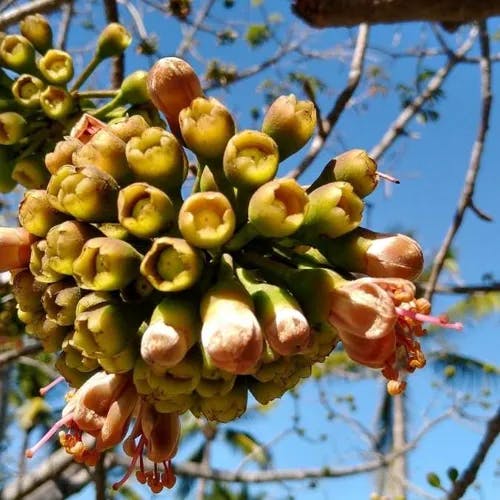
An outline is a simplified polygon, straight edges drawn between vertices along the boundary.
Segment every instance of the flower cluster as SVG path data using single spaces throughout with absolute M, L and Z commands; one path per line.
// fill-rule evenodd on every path
M 100 120 L 108 110 L 83 115 L 69 134 L 45 156 L 47 183 L 28 190 L 19 208 L 20 228 L 0 230 L 0 242 L 7 251 L 5 269 L 11 269 L 19 318 L 48 351 L 58 353 L 56 367 L 74 389 L 59 421 L 29 453 L 30 457 L 57 430 L 61 443 L 76 460 L 93 466 L 102 452 L 120 443 L 132 462 L 119 487 L 138 466 L 136 478 L 156 493 L 176 482 L 170 461 L 176 453 L 180 434 L 179 416 L 187 411 L 221 423 L 233 420 L 245 413 L 249 391 L 262 405 L 280 396 L 311 374 L 311 366 L 324 360 L 340 341 L 351 360 L 382 372 L 393 395 L 404 390 L 404 375 L 424 366 L 425 359 L 417 339 L 423 334 L 422 321 L 447 322 L 429 316 L 430 303 L 416 297 L 413 281 L 422 271 L 423 259 L 419 245 L 406 235 L 377 233 L 361 227 L 365 197 L 375 189 L 380 178 L 375 162 L 362 150 L 351 150 L 331 160 L 307 190 L 292 178 L 275 178 L 280 162 L 303 148 L 317 127 L 314 103 L 298 100 L 292 95 L 278 97 L 266 113 L 260 130 L 238 130 L 231 112 L 218 100 L 204 96 L 196 73 L 184 60 L 166 57 L 155 64 L 146 78 L 151 101 L 164 114 L 170 128 L 134 112 L 117 120 Z M 113 38 L 98 45 L 99 58 L 115 54 Z M 117 102 L 134 102 L 126 84 Z M 194 181 L 187 179 L 190 158 L 196 158 Z M 145 471 L 144 456 L 154 463 L 154 470 Z

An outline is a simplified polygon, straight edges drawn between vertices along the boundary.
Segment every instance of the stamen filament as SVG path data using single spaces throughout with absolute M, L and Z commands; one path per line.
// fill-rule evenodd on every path
M 43 396 L 48 392 L 54 387 L 65 380 L 63 376 L 59 376 L 51 382 L 45 386 L 40 389 L 40 395 Z
M 400 184 L 400 180 L 394 177 L 389 174 L 378 171 L 377 172 L 378 177 L 379 177 L 385 180 L 396 184 Z
M 37 451 L 58 431 L 61 427 L 65 425 L 73 419 L 73 412 L 61 418 L 61 419 L 56 422 L 42 438 L 32 447 L 25 452 L 25 456 L 28 458 L 32 458 Z
M 125 473 L 125 474 L 121 480 L 113 484 L 112 488 L 116 491 L 127 481 L 135 469 L 137 461 L 142 455 L 143 449 L 145 442 L 145 437 L 141 435 L 141 438 L 136 449 L 136 453 L 134 455 L 130 464 Z
M 437 325 L 445 328 L 457 330 L 458 331 L 463 329 L 463 324 L 459 322 L 451 323 L 448 322 L 442 318 L 432 316 L 420 313 L 415 312 L 411 310 L 405 309 L 400 307 L 396 307 L 396 311 L 398 315 L 406 317 L 419 321 Z

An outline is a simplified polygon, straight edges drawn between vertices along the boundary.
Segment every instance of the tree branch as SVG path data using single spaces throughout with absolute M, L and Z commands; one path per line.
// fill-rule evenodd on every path
M 364 22 L 372 24 L 384 23 L 396 23 L 410 21 L 427 21 L 460 24 L 482 19 L 500 14 L 500 2 L 495 0 L 421 0 L 417 1 L 399 0 L 294 0 L 292 4 L 292 11 L 306 22 L 314 27 L 321 28 L 332 26 L 353 26 Z
M 479 26 L 479 36 L 481 57 L 480 61 L 481 83 L 481 109 L 480 118 L 476 140 L 472 149 L 469 165 L 463 189 L 451 224 L 436 256 L 432 267 L 425 293 L 425 298 L 430 301 L 432 298 L 439 275 L 443 267 L 447 252 L 451 246 L 452 242 L 462 223 L 465 212 L 472 202 L 476 181 L 480 166 L 486 136 L 489 126 L 492 99 L 491 82 L 491 69 L 489 35 L 487 30 L 486 21 L 482 21 Z
M 18 22 L 27 15 L 37 13 L 47 13 L 56 9 L 69 0 L 33 0 L 15 8 L 9 10 L 0 16 L 0 30 Z
M 320 129 L 322 133 L 315 136 L 307 154 L 301 162 L 298 167 L 288 173 L 286 177 L 297 178 L 308 168 L 317 156 L 325 144 L 326 140 L 333 130 L 348 102 L 354 93 L 359 83 L 362 74 L 369 32 L 369 26 L 365 24 L 360 25 L 351 63 L 347 84 L 336 100 L 331 110 L 328 114 L 326 120 L 324 120 Z
M 0 354 L 0 367 L 13 361 L 17 359 L 22 356 L 39 353 L 42 349 L 42 345 L 38 342 L 37 342 L 24 345 L 19 348 L 6 351 Z
M 500 407 L 494 416 L 488 422 L 484 436 L 479 445 L 478 449 L 465 470 L 464 469 L 456 482 L 455 480 L 453 487 L 449 492 L 447 496 L 447 500 L 457 500 L 463 496 L 467 489 L 474 481 L 481 465 L 484 461 L 489 450 L 491 448 L 500 432 Z

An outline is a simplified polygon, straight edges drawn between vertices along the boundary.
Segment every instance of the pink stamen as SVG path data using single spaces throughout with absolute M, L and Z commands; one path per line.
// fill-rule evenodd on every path
M 385 173 L 378 171 L 377 172 L 378 177 L 379 177 L 385 180 L 396 184 L 400 184 L 400 183 L 399 179 L 396 178 L 386 173 Z
M 40 389 L 40 395 L 43 396 L 48 392 L 54 387 L 65 380 L 63 376 L 59 376 L 50 383 Z
M 459 322 L 451 323 L 446 321 L 445 319 L 416 312 L 399 307 L 396 307 L 396 311 L 398 315 L 406 317 L 422 322 L 433 324 L 445 328 L 457 330 L 463 330 L 463 324 Z
M 141 438 L 136 449 L 136 451 L 129 466 L 126 471 L 125 474 L 121 480 L 113 484 L 113 488 L 116 492 L 130 477 L 134 471 L 136 466 L 137 461 L 140 456 L 142 460 L 142 454 L 146 439 L 143 435 Z
M 61 419 L 56 422 L 42 438 L 32 447 L 25 452 L 25 456 L 28 458 L 32 458 L 37 451 L 62 427 L 73 419 L 73 412 L 61 418 Z

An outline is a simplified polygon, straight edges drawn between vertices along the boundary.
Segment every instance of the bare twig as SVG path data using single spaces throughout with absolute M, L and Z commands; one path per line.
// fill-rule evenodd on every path
M 380 141 L 376 146 L 371 149 L 369 155 L 377 161 L 395 141 L 400 136 L 404 133 L 406 126 L 413 117 L 419 112 L 422 107 L 435 93 L 443 84 L 453 68 L 461 61 L 463 56 L 470 50 L 474 42 L 476 35 L 476 30 L 474 29 L 469 37 L 449 59 L 445 65 L 436 72 L 422 92 L 417 95 L 414 100 L 404 108 L 394 122 L 389 127 Z
M 208 15 L 214 4 L 216 0 L 207 0 L 205 4 L 198 9 L 197 15 L 192 26 L 184 35 L 176 52 L 176 56 L 182 58 L 190 47 L 193 42 L 195 36 L 201 26 Z
M 369 32 L 369 26 L 363 23 L 359 28 L 356 42 L 353 54 L 347 83 L 344 89 L 338 96 L 334 105 L 323 122 L 321 129 L 324 132 L 315 136 L 307 154 L 298 167 L 288 173 L 286 177 L 298 178 L 309 166 L 314 160 L 323 147 L 326 140 L 332 131 L 350 99 L 354 93 L 359 83 L 362 74 Z
M 481 74 L 481 109 L 480 120 L 476 140 L 473 147 L 464 185 L 452 222 L 439 250 L 434 260 L 425 293 L 425 298 L 431 300 L 448 251 L 458 230 L 461 226 L 466 209 L 470 206 L 473 196 L 477 177 L 480 167 L 485 140 L 489 125 L 492 98 L 491 85 L 491 69 L 489 37 L 485 20 L 479 24 L 479 36 L 481 56 L 480 68 Z
M 73 8 L 74 2 L 71 0 L 64 4 L 61 10 L 61 18 L 56 45 L 60 50 L 65 50 L 69 28 L 70 25 L 73 18 Z
M 20 21 L 24 17 L 30 14 L 39 13 L 46 13 L 56 9 L 69 0 L 33 0 L 15 8 L 13 8 L 0 15 L 0 29 L 3 29 Z
M 500 407 L 496 413 L 489 421 L 486 428 L 486 431 L 481 441 L 477 450 L 466 469 L 462 471 L 459 477 L 454 483 L 452 488 L 447 495 L 447 500 L 457 500 L 463 496 L 467 489 L 474 481 L 481 465 L 484 461 L 488 452 L 494 443 L 500 431 Z
M 434 291 L 435 293 L 446 294 L 468 294 L 479 293 L 500 292 L 500 282 L 494 282 L 478 285 L 436 285 Z M 422 284 L 419 286 L 425 287 L 428 285 Z
M 19 348 L 6 351 L 0 354 L 0 367 L 13 361 L 18 359 L 19 357 L 32 354 L 35 354 L 42 351 L 42 345 L 37 342 L 23 345 L 23 346 Z

